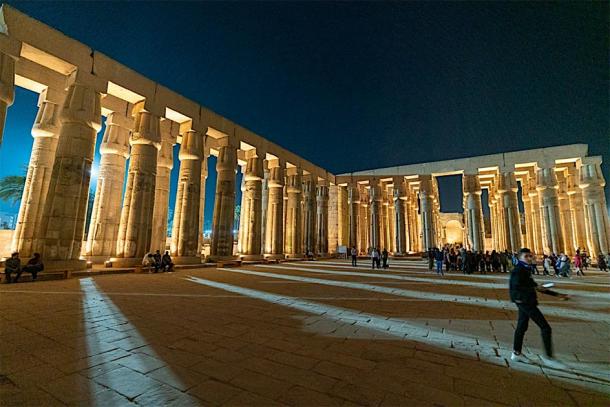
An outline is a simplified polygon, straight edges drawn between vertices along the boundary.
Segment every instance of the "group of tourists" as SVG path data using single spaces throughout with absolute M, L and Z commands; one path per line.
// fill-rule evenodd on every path
M 142 261 L 142 266 L 151 270 L 154 270 L 154 273 L 163 272 L 174 272 L 174 264 L 168 250 L 162 256 L 158 249 L 154 254 L 148 252 L 144 257 Z
M 32 281 L 36 281 L 38 274 L 44 270 L 44 266 L 41 255 L 38 253 L 34 253 L 32 258 L 27 261 L 26 265 L 22 266 L 20 257 L 18 252 L 12 253 L 10 258 L 5 261 L 5 279 L 7 284 L 18 282 L 23 272 L 30 273 L 32 277 Z M 16 274 L 13 280 L 12 274 Z
M 506 273 L 511 271 L 518 261 L 518 254 L 507 251 L 470 251 L 459 245 L 448 244 L 440 248 L 434 247 L 427 250 L 428 265 L 429 271 L 435 269 L 437 274 L 444 275 L 444 271 L 461 271 L 465 274 L 471 274 L 477 272 L 484 274 L 488 272 L 501 272 Z M 578 249 L 572 259 L 564 253 L 544 255 L 542 261 L 542 274 L 571 278 L 573 269 L 577 276 L 584 276 L 584 271 L 591 267 L 591 260 L 585 250 Z M 600 254 L 597 259 L 598 268 L 602 271 L 608 271 L 608 264 L 610 260 L 610 254 L 606 255 Z M 533 258 L 532 267 L 533 274 L 540 274 L 536 255 L 532 253 Z
M 389 268 L 388 260 L 389 258 L 389 252 L 385 248 L 382 250 L 374 247 L 369 249 L 369 255 L 371 259 L 372 269 L 382 269 L 380 268 L 387 269 Z M 354 245 L 350 250 L 350 254 L 353 267 L 357 267 L 358 250 Z

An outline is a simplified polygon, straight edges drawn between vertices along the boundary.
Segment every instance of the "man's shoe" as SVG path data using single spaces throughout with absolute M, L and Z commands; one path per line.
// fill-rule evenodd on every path
M 518 354 L 512 351 L 510 359 L 515 362 L 529 363 L 532 361 L 522 353 Z
M 545 357 L 541 356 L 540 358 L 542 361 L 543 366 L 559 370 L 568 370 L 569 368 L 568 366 L 561 362 L 553 358 Z

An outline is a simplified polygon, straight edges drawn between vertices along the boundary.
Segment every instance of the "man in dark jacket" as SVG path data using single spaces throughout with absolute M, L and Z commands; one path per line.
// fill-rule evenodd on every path
M 534 321 L 540 328 L 545 349 L 546 357 L 540 357 L 545 366 L 557 369 L 566 369 L 565 365 L 553 358 L 552 339 L 552 331 L 550 326 L 541 312 L 538 308 L 537 291 L 565 299 L 569 297 L 544 288 L 539 288 L 537 284 L 532 277 L 532 269 L 533 254 L 528 248 L 522 248 L 518 253 L 518 262 L 511 272 L 509 283 L 510 300 L 517 305 L 518 311 L 518 319 L 517 326 L 515 330 L 513 351 L 511 355 L 511 360 L 518 362 L 527 362 L 531 361 L 521 353 L 525 333 L 528 328 L 528 324 L 530 319 Z

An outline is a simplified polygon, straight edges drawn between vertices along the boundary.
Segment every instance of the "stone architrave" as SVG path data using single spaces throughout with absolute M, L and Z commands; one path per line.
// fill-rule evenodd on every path
M 165 251 L 167 244 L 167 237 L 170 183 L 171 171 L 174 165 L 173 148 L 176 143 L 179 130 L 179 124 L 170 120 L 160 120 L 161 147 L 157 157 L 157 170 L 155 184 L 155 201 L 153 211 L 153 224 L 150 251 L 154 253 L 156 250 Z
M 554 168 L 550 166 L 538 168 L 537 175 L 537 183 L 536 187 L 538 192 L 541 212 L 541 227 L 543 247 L 544 253 L 548 254 L 553 253 L 558 254 L 562 251 L 564 246 L 560 220 L 560 214 L 557 190 L 558 186 Z
M 284 249 L 286 257 L 293 258 L 299 258 L 303 256 L 302 245 L 302 207 L 301 203 L 302 185 L 302 170 L 292 167 L 287 170 L 287 176 L 286 191 L 287 197 L 285 215 L 285 234 Z
M 192 263 L 199 263 L 201 259 L 199 249 L 199 222 L 201 199 L 200 200 L 202 166 L 204 151 L 204 137 L 200 131 L 188 130 L 183 135 L 179 153 L 180 166 L 172 230 L 171 251 L 172 256 L 177 264 Z
M 316 191 L 316 251 L 319 255 L 326 256 L 328 253 L 328 210 L 329 190 L 325 180 L 318 185 Z
M 131 129 L 133 125 L 133 119 L 117 113 L 110 113 L 106 119 L 105 131 L 100 148 L 101 157 L 94 203 L 91 218 L 86 246 L 86 254 L 88 259 L 97 263 L 105 261 L 115 255 L 121 211 L 121 197 L 123 193 L 125 180 L 126 162 L 129 156 L 129 138 Z
M 213 260 L 233 258 L 233 225 L 236 193 L 235 188 L 236 181 L 237 151 L 234 141 L 228 137 L 223 138 L 224 145 L 220 147 L 216 166 L 217 174 L 217 178 L 214 208 L 212 235 L 210 250 L 210 258 Z
M 12 251 L 17 251 L 23 259 L 33 255 L 35 242 L 41 232 L 40 230 L 45 201 L 48 193 L 58 142 L 60 125 L 59 121 L 60 101 L 64 97 L 62 93 L 46 89 L 39 95 L 38 106 L 38 112 L 31 133 L 34 139 L 16 227 L 13 234 Z
M 101 95 L 94 86 L 76 81 L 69 88 L 60 113 L 60 128 L 57 149 L 41 224 L 41 241 L 37 245 L 45 260 L 45 269 L 76 269 L 83 268 L 87 262 L 80 259 L 84 233 L 91 173 L 97 133 L 101 127 Z
M 284 170 L 283 165 L 278 159 L 269 161 L 269 177 L 268 188 L 269 188 L 266 220 L 267 224 L 265 230 L 265 248 L 264 252 L 266 258 L 277 259 L 284 257 L 284 219 L 283 215 L 284 211 Z
M 380 248 L 381 240 L 381 217 L 382 195 L 379 181 L 375 179 L 370 181 L 369 197 L 370 211 L 370 235 L 369 233 L 370 244 L 372 248 Z
M 358 208 L 361 201 L 357 184 L 353 183 L 348 185 L 347 189 L 348 195 L 349 233 L 349 248 L 354 247 L 358 247 L 358 240 L 359 214 Z
M 307 253 L 311 252 L 314 253 L 316 249 L 316 244 L 315 240 L 316 236 L 316 187 L 317 181 L 315 176 L 311 174 L 304 176 L 303 185 L 303 250 Z
M 466 227 L 468 240 L 470 249 L 477 252 L 484 250 L 484 241 L 483 216 L 481 198 L 482 191 L 478 175 L 470 173 L 464 173 L 463 178 L 464 212 L 466 215 Z
M 141 110 L 135 114 L 135 126 L 130 138 L 131 152 L 118 236 L 116 254 L 117 260 L 112 262 L 121 265 L 138 264 L 145 254 L 149 252 L 151 244 L 153 215 L 155 196 L 158 152 L 161 147 L 160 122 L 159 117 L 145 110 Z
M 601 157 L 587 157 L 582 159 L 580 170 L 579 186 L 582 191 L 584 206 L 586 231 L 589 250 L 589 254 L 594 258 L 602 254 L 608 254 L 610 250 L 610 224 L 604 192 L 605 181 L 601 169 Z
M 241 209 L 241 216 L 244 217 L 244 222 L 239 225 L 243 228 L 242 238 L 244 239 L 241 245 L 241 257 L 246 260 L 253 260 L 261 258 L 261 250 L 262 238 L 261 234 L 262 226 L 262 180 L 264 175 L 263 166 L 263 158 L 258 156 L 255 150 L 251 150 L 246 153 L 247 157 L 247 163 L 245 168 L 244 179 L 243 205 Z
M 14 101 L 15 92 L 14 88 L 15 74 L 15 58 L 12 56 L 5 53 L 0 53 L 0 144 L 2 141 L 8 107 L 12 105 Z M 18 49 L 15 49 L 16 53 L 18 54 Z

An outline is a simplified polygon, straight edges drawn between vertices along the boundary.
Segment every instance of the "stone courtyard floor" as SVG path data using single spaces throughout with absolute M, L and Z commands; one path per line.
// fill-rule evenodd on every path
M 570 367 L 564 371 L 508 361 L 516 315 L 514 305 L 508 302 L 506 274 L 464 276 L 454 273 L 441 278 L 429 272 L 423 262 L 394 261 L 389 271 L 370 271 L 367 262 L 354 269 L 346 261 L 319 261 L 220 269 L 208 268 L 165 274 L 125 274 L 0 286 L 0 405 L 52 406 L 57 405 L 148 405 L 152 406 L 227 405 L 376 405 L 387 406 L 584 405 L 610 406 L 610 278 L 607 273 L 589 272 L 586 277 L 556 280 L 557 290 L 573 295 L 567 303 L 542 297 L 541 308 L 552 325 L 557 356 Z M 535 360 L 541 351 L 540 331 L 531 323 L 523 350 Z

